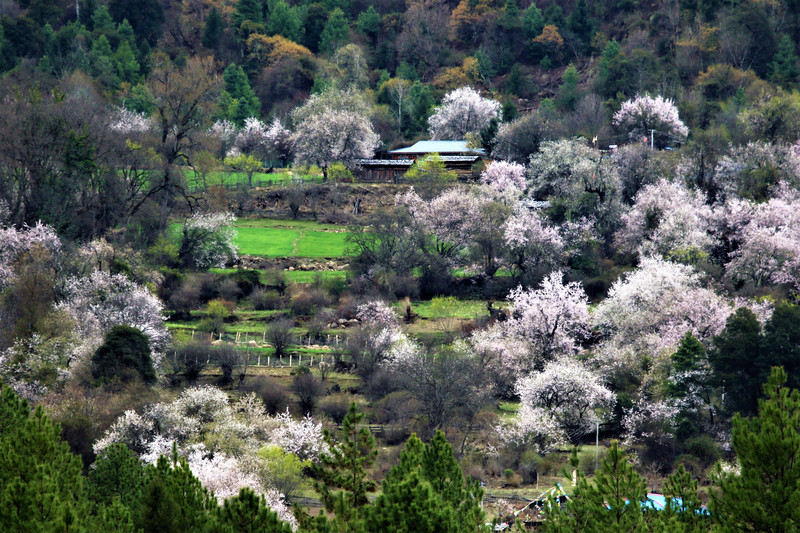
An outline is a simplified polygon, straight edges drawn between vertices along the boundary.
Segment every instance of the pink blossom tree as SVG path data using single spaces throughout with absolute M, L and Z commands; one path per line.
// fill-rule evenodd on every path
M 656 183 L 644 186 L 636 195 L 631 210 L 623 214 L 621 227 L 616 236 L 616 244 L 625 252 L 638 254 L 642 256 L 657 256 L 679 260 L 690 256 L 698 259 L 707 256 L 713 242 L 708 232 L 710 219 L 712 215 L 711 208 L 705 204 L 703 197 L 688 189 L 678 182 L 672 182 L 662 179 Z
M 768 283 L 785 283 L 791 285 L 796 289 L 800 289 L 800 192 L 783 187 L 778 191 L 777 196 L 762 204 L 751 204 L 748 209 L 736 209 L 737 202 L 727 211 L 731 218 L 728 223 L 733 230 L 729 237 L 731 251 L 729 255 L 730 260 L 726 265 L 726 276 L 733 281 L 746 281 L 758 286 Z
M 323 169 L 323 173 L 327 176 L 327 169 L 333 162 L 340 162 L 351 168 L 357 165 L 357 160 L 372 157 L 380 142 L 380 137 L 373 129 L 369 116 L 369 107 L 362 96 L 352 91 L 329 90 L 320 95 L 312 95 L 305 104 L 295 109 L 292 114 L 296 127 L 292 137 L 296 161 L 302 164 L 316 165 Z
M 517 163 L 502 161 L 492 161 L 481 174 L 481 183 L 489 186 L 497 195 L 510 200 L 518 198 L 526 188 L 525 167 Z
M 650 139 L 651 131 L 656 146 L 663 147 L 675 142 L 683 142 L 688 134 L 688 127 L 680 120 L 678 111 L 672 100 L 657 96 L 653 97 L 645 95 L 623 102 L 619 110 L 614 115 L 612 121 L 613 125 L 626 132 L 632 140 Z
M 733 311 L 726 301 L 712 291 L 702 286 L 700 276 L 692 267 L 656 258 L 643 258 L 638 269 L 618 280 L 612 285 L 607 298 L 598 305 L 592 316 L 592 324 L 604 338 L 596 353 L 596 359 L 606 374 L 627 373 L 639 367 L 636 363 L 643 355 L 662 362 L 675 350 L 680 340 L 687 331 L 693 331 L 696 337 L 706 344 L 724 328 L 726 318 Z
M 494 100 L 481 97 L 479 93 L 470 87 L 464 87 L 454 90 L 447 94 L 440 105 L 429 119 L 429 128 L 432 139 L 453 140 L 464 140 L 468 133 L 477 133 L 487 126 L 492 119 L 499 118 L 500 103 Z

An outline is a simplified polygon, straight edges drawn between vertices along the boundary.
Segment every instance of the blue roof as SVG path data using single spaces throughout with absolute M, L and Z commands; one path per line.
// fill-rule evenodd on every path
M 429 140 L 427 141 L 419 141 L 409 147 L 390 151 L 389 154 L 416 154 L 437 153 L 442 155 L 450 153 L 466 153 L 483 154 L 485 150 L 481 149 L 468 148 L 466 140 Z

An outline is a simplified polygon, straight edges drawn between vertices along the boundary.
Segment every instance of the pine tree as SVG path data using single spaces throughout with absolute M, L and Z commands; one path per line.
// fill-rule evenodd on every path
M 233 17 L 237 25 L 241 25 L 243 21 L 250 21 L 260 25 L 264 22 L 263 11 L 263 5 L 261 0 L 239 0 L 236 5 L 236 10 Z
M 342 10 L 336 7 L 330 14 L 327 22 L 320 36 L 319 48 L 320 52 L 327 53 L 332 53 L 341 46 L 346 43 L 349 37 L 349 29 L 347 21 Z
M 211 530 L 221 533 L 291 533 L 292 529 L 290 525 L 279 520 L 277 514 L 269 508 L 263 495 L 259 495 L 248 488 L 242 488 L 237 496 L 226 499 L 223 503 L 212 510 Z
M 88 497 L 98 505 L 110 505 L 115 500 L 130 508 L 134 508 L 141 498 L 144 485 L 146 480 L 144 467 L 138 457 L 124 444 L 114 443 L 107 447 L 97 459 L 88 474 L 87 493 Z
M 49 420 L 40 405 L 31 412 L 27 403 L 16 395 L 12 389 L 1 385 L 0 390 L 0 531 L 26 531 L 35 532 L 79 530 L 89 514 L 89 506 L 84 494 L 80 459 L 71 453 L 68 445 L 60 437 L 60 427 Z
M 795 87 L 800 73 L 800 68 L 798 65 L 798 57 L 795 50 L 795 44 L 789 35 L 784 34 L 781 39 L 773 59 L 770 65 L 770 69 L 769 80 L 788 89 Z
M 209 513 L 218 506 L 216 500 L 192 473 L 186 460 L 177 456 L 177 450 L 173 446 L 173 455 L 171 459 L 161 456 L 156 464 L 147 467 L 147 478 L 137 510 L 134 516 L 137 528 L 143 529 L 145 533 L 177 533 L 202 530 L 209 518 Z
M 765 387 L 766 398 L 759 401 L 759 411 L 757 417 L 745 418 L 738 414 L 733 418 L 732 443 L 740 468 L 740 473 L 724 473 L 718 466 L 716 474 L 720 491 L 711 491 L 711 511 L 721 531 L 749 531 L 772 532 L 796 531 L 800 524 L 800 394 L 797 390 L 786 387 L 787 375 L 781 367 L 773 368 Z
M 364 416 L 353 401 L 342 423 L 342 440 L 338 443 L 327 429 L 323 431 L 323 438 L 328 447 L 328 452 L 320 456 L 320 462 L 311 466 L 315 489 L 319 494 L 326 511 L 335 517 L 329 520 L 322 516 L 312 518 L 301 512 L 297 512 L 301 527 L 305 530 L 323 532 L 330 531 L 332 526 L 337 531 L 358 531 L 361 527 L 359 510 L 368 504 L 367 493 L 373 490 L 374 482 L 367 477 L 367 470 L 374 462 L 377 455 L 374 438 L 368 428 L 357 428 Z
M 782 366 L 788 374 L 788 386 L 795 388 L 800 388 L 800 306 L 781 301 L 775 308 L 772 314 L 764 325 L 761 354 L 763 359 L 757 363 L 761 371 L 762 381 L 766 380 L 769 369 L 774 366 Z
M 753 312 L 746 308 L 740 308 L 727 318 L 725 329 L 713 339 L 709 356 L 714 384 L 723 389 L 729 409 L 733 412 L 738 411 L 744 414 L 755 413 L 763 379 L 759 370 L 753 363 L 760 359 L 762 340 L 761 325 Z
M 219 44 L 224 28 L 224 23 L 221 16 L 215 6 L 210 9 L 210 11 L 204 27 L 202 42 L 203 46 L 214 51 Z
M 565 70 L 562 76 L 562 83 L 558 89 L 557 105 L 561 110 L 568 111 L 573 111 L 577 102 L 579 97 L 578 88 L 579 78 L 577 70 L 571 63 Z
M 225 88 L 220 98 L 220 106 L 224 117 L 241 126 L 247 118 L 258 116 L 260 108 L 260 103 L 251 87 L 248 79 L 242 67 L 232 63 L 223 71 L 223 77 L 225 84 Z
M 482 491 L 476 482 L 465 482 L 461 469 L 455 459 L 452 448 L 440 430 L 429 444 L 423 444 L 414 434 L 408 439 L 396 465 L 391 469 L 384 480 L 382 493 L 371 507 L 366 509 L 364 522 L 366 530 L 377 532 L 391 530 L 401 532 L 462 532 L 475 531 L 485 522 L 481 507 Z
M 367 9 L 359 14 L 357 21 L 357 26 L 358 30 L 371 39 L 374 44 L 380 32 L 382 19 L 372 4 Z
M 577 485 L 570 500 L 563 510 L 554 502 L 546 508 L 545 532 L 589 532 L 598 531 L 620 533 L 643 532 L 647 530 L 643 513 L 642 505 L 646 497 L 646 482 L 633 468 L 615 440 L 603 461 L 591 484 L 583 474 L 578 474 Z M 577 454 L 573 453 L 572 466 L 578 468 Z

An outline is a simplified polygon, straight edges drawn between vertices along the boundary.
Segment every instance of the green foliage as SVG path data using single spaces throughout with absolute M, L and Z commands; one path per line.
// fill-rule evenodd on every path
M 566 111 L 572 111 L 575 107 L 579 98 L 578 85 L 579 79 L 577 71 L 574 65 L 570 64 L 565 70 L 562 76 L 562 83 L 559 87 L 558 91 L 557 104 L 560 109 Z
M 158 0 L 109 0 L 108 9 L 114 21 L 119 22 L 128 20 L 138 40 L 146 40 L 150 46 L 155 46 L 161 34 L 161 27 L 165 20 L 165 16 L 161 4 Z
M 260 474 L 266 484 L 274 487 L 288 498 L 292 497 L 297 490 L 303 483 L 303 471 L 311 465 L 310 461 L 303 461 L 296 455 L 285 451 L 277 446 L 268 446 L 258 450 L 258 456 L 260 460 Z
M 405 180 L 414 185 L 423 197 L 431 195 L 445 186 L 456 181 L 457 175 L 455 171 L 447 170 L 444 163 L 439 154 L 434 153 L 417 160 L 405 175 Z
M 214 51 L 218 46 L 224 30 L 224 22 L 221 16 L 215 6 L 212 6 L 205 24 L 203 32 L 202 41 L 203 46 Z
M 97 350 L 92 358 L 92 376 L 99 382 L 109 382 L 116 379 L 126 383 L 138 376 L 147 383 L 153 383 L 156 379 L 156 374 L 152 364 L 148 338 L 139 329 L 124 325 L 118 325 L 111 328 L 105 338 L 104 342 Z
M 571 499 L 563 510 L 554 502 L 546 508 L 545 532 L 582 532 L 597 531 L 627 533 L 647 531 L 643 513 L 642 505 L 646 497 L 646 482 L 633 468 L 615 440 L 595 475 L 594 481 L 589 482 L 583 474 L 579 472 L 576 486 Z M 573 453 L 573 467 L 577 469 L 577 455 Z
M 8 387 L 0 386 L 0 531 L 40 532 L 78 530 L 88 520 L 89 510 L 84 494 L 80 459 L 69 451 L 69 446 L 60 439 L 60 427 L 49 420 L 40 405 L 31 413 L 26 401 L 22 400 Z
M 375 9 L 373 5 L 370 5 L 367 9 L 359 14 L 357 21 L 357 26 L 358 30 L 374 41 L 377 38 L 381 28 L 381 23 L 382 21 L 380 16 Z
M 748 419 L 737 414 L 733 419 L 732 442 L 740 468 L 740 473 L 726 473 L 717 467 L 716 476 L 720 491 L 711 491 L 711 510 L 719 525 L 719 531 L 793 531 L 800 522 L 800 392 L 787 386 L 787 376 L 782 368 L 773 368 L 765 387 L 766 398 L 759 401 L 759 411 L 757 416 Z
M 305 31 L 303 26 L 302 13 L 298 7 L 292 7 L 283 0 L 271 0 L 269 3 L 269 19 L 267 23 L 267 32 L 271 35 L 281 35 L 292 41 L 299 43 L 304 35 Z
M 128 508 L 133 508 L 139 502 L 146 479 L 145 474 L 145 469 L 138 457 L 123 444 L 115 443 L 104 449 L 102 453 L 95 462 L 88 475 L 87 491 L 90 498 L 96 505 L 105 506 L 111 505 L 115 500 Z
M 327 512 L 334 515 L 330 520 L 321 515 L 313 519 L 304 513 L 299 513 L 298 517 L 302 528 L 311 531 L 331 531 L 331 527 L 338 531 L 356 531 L 359 523 L 359 510 L 368 504 L 367 493 L 373 490 L 374 482 L 368 478 L 367 471 L 374 462 L 377 455 L 374 438 L 367 427 L 357 428 L 364 416 L 358 409 L 357 404 L 353 401 L 342 423 L 342 439 L 338 443 L 326 428 L 323 432 L 323 438 L 328 447 L 328 453 L 320 454 L 320 462 L 312 465 L 311 470 L 315 479 L 314 488 L 318 492 Z
M 320 36 L 319 47 L 320 52 L 327 53 L 332 53 L 347 42 L 349 38 L 349 28 L 347 20 L 342 10 L 336 7 L 330 14 Z
M 727 400 L 732 411 L 739 411 L 745 414 L 754 413 L 760 392 L 760 384 L 764 382 L 759 372 L 755 369 L 753 364 L 760 352 L 761 340 L 761 325 L 753 312 L 746 308 L 740 308 L 727 318 L 725 329 L 713 339 L 712 348 L 709 353 L 709 359 L 712 369 L 713 380 L 716 386 L 722 387 L 724 392 L 732 391 Z
M 770 69 L 769 80 L 788 89 L 794 87 L 800 74 L 800 68 L 798 65 L 798 57 L 795 50 L 795 44 L 789 35 L 784 34 L 781 39 L 774 57 L 770 65 Z
M 232 63 L 223 71 L 223 77 L 226 87 L 220 96 L 219 105 L 221 116 L 230 120 L 240 126 L 244 124 L 245 119 L 259 115 L 260 103 L 250 86 L 249 81 L 242 67 Z
M 140 501 L 134 516 L 135 525 L 146 533 L 178 533 L 201 530 L 207 520 L 207 514 L 218 506 L 214 496 L 209 493 L 193 475 L 185 459 L 177 457 L 175 450 L 171 460 L 161 455 L 156 465 L 147 466 L 147 478 Z
M 277 514 L 268 507 L 263 495 L 259 495 L 248 488 L 242 488 L 237 496 L 226 499 L 223 504 L 212 509 L 211 518 L 212 530 L 221 533 L 291 533 L 292 529 L 290 525 L 279 520 Z

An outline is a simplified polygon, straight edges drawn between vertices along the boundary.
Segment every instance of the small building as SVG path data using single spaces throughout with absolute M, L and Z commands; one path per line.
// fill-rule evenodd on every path
M 460 179 L 470 179 L 473 167 L 485 157 L 485 150 L 469 148 L 466 141 L 417 141 L 413 146 L 382 153 L 380 158 L 374 159 L 363 159 L 358 161 L 359 168 L 355 173 L 359 181 L 372 182 L 399 182 L 414 163 L 418 159 L 435 153 L 439 155 L 446 169 L 456 171 Z
M 418 141 L 413 145 L 408 147 L 390 151 L 387 153 L 394 159 L 399 159 L 408 158 L 416 160 L 417 158 L 426 156 L 435 153 L 439 154 L 443 159 L 446 157 L 475 157 L 480 158 L 485 156 L 485 150 L 481 149 L 469 148 L 466 141 L 462 140 L 430 140 L 426 141 Z

